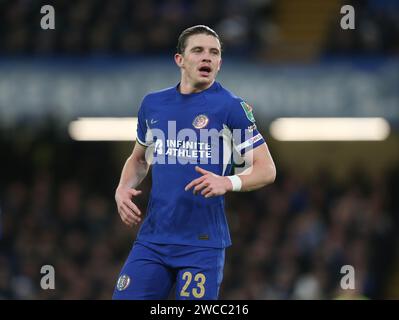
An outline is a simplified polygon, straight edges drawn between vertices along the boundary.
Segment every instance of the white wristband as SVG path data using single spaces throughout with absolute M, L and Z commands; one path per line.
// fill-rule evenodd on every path
M 232 176 L 227 176 L 227 177 L 231 182 L 233 187 L 232 190 L 236 192 L 241 190 L 242 185 L 242 181 L 238 175 L 234 175 Z

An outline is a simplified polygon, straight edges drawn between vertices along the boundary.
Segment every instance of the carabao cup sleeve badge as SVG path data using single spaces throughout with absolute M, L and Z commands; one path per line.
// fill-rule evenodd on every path
M 247 118 L 252 122 L 253 122 L 254 124 L 255 120 L 253 113 L 253 109 L 250 105 L 243 101 L 240 103 L 245 113 Z

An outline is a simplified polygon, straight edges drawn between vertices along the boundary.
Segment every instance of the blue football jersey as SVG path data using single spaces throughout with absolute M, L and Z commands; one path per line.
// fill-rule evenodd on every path
M 189 94 L 180 94 L 178 86 L 148 94 L 143 100 L 138 113 L 137 142 L 147 147 L 146 152 L 152 164 L 152 187 L 146 215 L 138 234 L 138 239 L 154 243 L 169 244 L 178 244 L 207 247 L 224 248 L 232 244 L 224 209 L 224 196 L 206 198 L 200 194 L 194 195 L 193 189 L 185 191 L 185 185 L 202 175 L 194 169 L 198 166 L 219 175 L 229 175 L 232 167 L 232 160 L 234 152 L 240 155 L 264 143 L 264 139 L 257 129 L 251 107 L 240 98 L 232 94 L 215 81 L 212 86 L 202 92 Z

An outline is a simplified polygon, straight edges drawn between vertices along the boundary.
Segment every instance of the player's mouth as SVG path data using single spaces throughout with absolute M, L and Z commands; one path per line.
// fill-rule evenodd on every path
M 207 66 L 202 66 L 198 69 L 200 74 L 203 77 L 209 77 L 210 74 L 212 70 L 211 67 Z

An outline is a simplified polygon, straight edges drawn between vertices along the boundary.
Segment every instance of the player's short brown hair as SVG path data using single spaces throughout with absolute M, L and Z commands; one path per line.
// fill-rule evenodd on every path
M 222 45 L 220 39 L 218 35 L 214 30 L 207 26 L 203 25 L 197 25 L 188 28 L 183 31 L 180 35 L 178 39 L 177 48 L 176 46 L 177 52 L 177 53 L 181 54 L 183 53 L 185 49 L 187 44 L 187 40 L 190 36 L 198 34 L 205 34 L 213 36 L 219 40 L 220 45 Z

